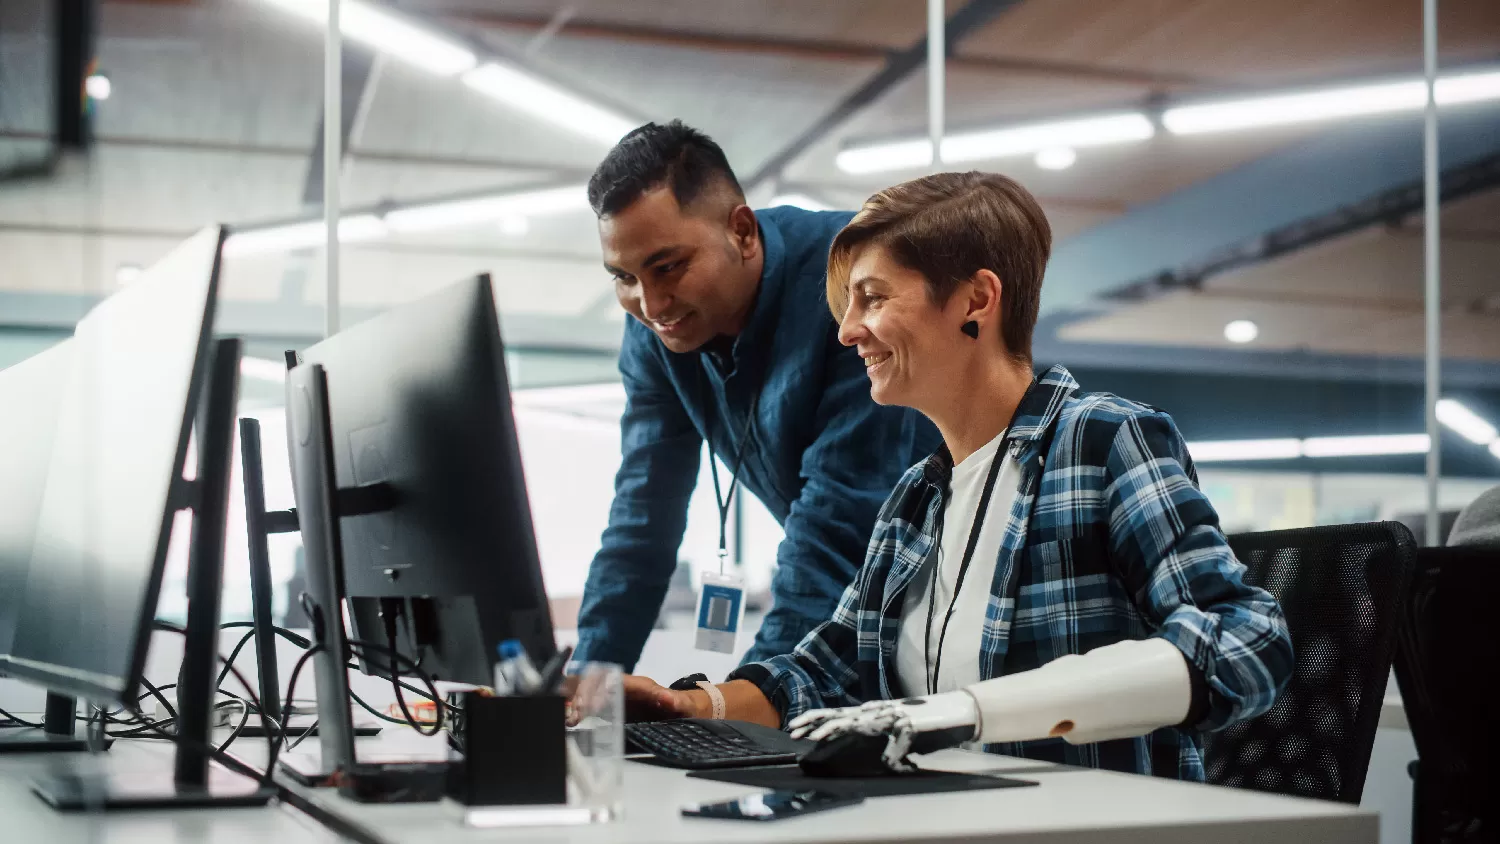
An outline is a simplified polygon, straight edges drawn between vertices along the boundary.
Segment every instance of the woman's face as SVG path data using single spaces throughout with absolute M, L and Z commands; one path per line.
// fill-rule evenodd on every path
M 873 400 L 880 404 L 908 406 L 923 412 L 957 388 L 962 370 L 958 363 L 971 352 L 974 341 L 960 331 L 968 308 L 966 296 L 954 295 L 944 305 L 932 302 L 924 276 L 895 262 L 883 247 L 870 245 L 857 252 L 850 273 L 849 304 L 840 325 L 839 340 L 846 346 L 855 346 L 866 365 Z

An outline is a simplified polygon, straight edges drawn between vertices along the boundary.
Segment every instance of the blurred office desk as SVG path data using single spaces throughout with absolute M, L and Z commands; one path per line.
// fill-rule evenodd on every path
M 171 774 L 173 746 L 165 741 L 141 740 L 118 740 L 108 752 L 92 760 L 85 754 L 59 753 L 11 753 L 0 755 L 0 842 L 27 844 L 204 844 L 324 844 L 344 840 L 313 819 L 283 804 L 247 808 L 112 812 L 107 814 L 57 813 L 31 792 L 30 781 L 55 769 L 97 762 L 113 772 L 144 771 Z
M 1349 806 L 1135 776 L 1042 764 L 1027 760 L 954 751 L 929 756 L 928 767 L 1001 773 L 1040 782 L 1038 787 L 872 799 L 859 806 L 768 823 L 681 818 L 682 805 L 732 799 L 758 790 L 753 788 L 688 778 L 686 772 L 631 762 L 626 767 L 624 817 L 616 822 L 585 827 L 469 829 L 462 825 L 462 807 L 454 803 L 387 805 L 358 804 L 341 798 L 335 791 L 295 788 L 297 795 L 363 828 L 373 841 L 401 844 L 508 841 L 633 844 L 728 842 L 806 842 L 810 844 L 875 841 L 932 842 L 1017 842 L 1045 836 L 1048 842 L 1089 842 L 1095 844 L 1193 844 L 1222 841 L 1284 843 L 1291 841 L 1374 844 L 1379 836 L 1377 815 Z M 418 747 L 411 731 L 393 729 L 379 737 L 357 741 L 362 757 Z

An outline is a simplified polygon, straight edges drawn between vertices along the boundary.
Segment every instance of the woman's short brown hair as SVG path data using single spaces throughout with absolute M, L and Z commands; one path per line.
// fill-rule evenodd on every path
M 959 285 L 983 269 L 991 270 L 1002 280 L 1001 331 L 1008 354 L 1019 361 L 1030 362 L 1032 337 L 1038 315 L 1040 290 L 1051 247 L 1050 223 L 1033 196 L 1016 181 L 998 174 L 973 171 L 934 174 L 895 185 L 871 196 L 831 244 L 826 291 L 834 318 L 841 321 L 848 307 L 850 274 L 857 250 L 869 245 L 880 245 L 898 263 L 924 275 L 932 302 L 945 304 Z

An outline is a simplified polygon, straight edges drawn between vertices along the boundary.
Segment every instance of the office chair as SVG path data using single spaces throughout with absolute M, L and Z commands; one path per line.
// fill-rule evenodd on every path
M 1439 547 L 1418 549 L 1410 599 L 1400 633 L 1395 668 L 1407 719 L 1419 758 L 1408 767 L 1413 780 L 1412 841 L 1416 844 L 1494 841 L 1500 832 L 1492 801 L 1499 792 L 1495 718 L 1500 716 L 1492 690 L 1500 686 L 1500 663 L 1494 653 L 1493 603 L 1500 590 L 1500 547 L 1482 548 Z
M 1409 530 L 1396 522 L 1385 522 L 1230 535 L 1228 543 L 1247 568 L 1245 581 L 1270 591 L 1284 609 L 1295 652 L 1294 672 L 1274 706 L 1257 718 L 1205 736 L 1205 767 L 1209 783 L 1358 804 L 1363 790 L 1413 564 L 1415 542 Z

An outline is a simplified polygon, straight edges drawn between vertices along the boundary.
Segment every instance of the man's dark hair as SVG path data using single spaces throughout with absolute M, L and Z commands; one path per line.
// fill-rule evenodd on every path
M 648 123 L 628 133 L 614 146 L 593 173 L 588 185 L 589 202 L 598 217 L 616 214 L 633 203 L 645 192 L 663 186 L 670 189 L 680 207 L 685 209 L 709 191 L 726 185 L 742 203 L 743 192 L 721 148 L 709 137 L 676 119 L 666 124 Z

